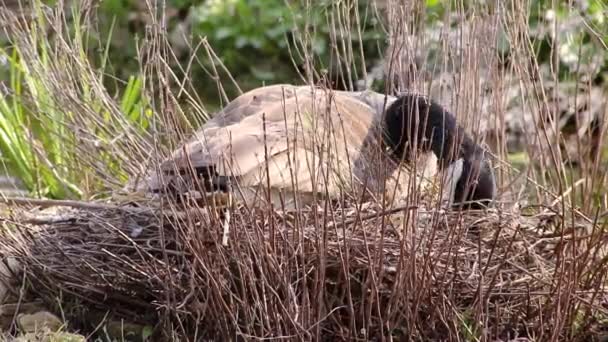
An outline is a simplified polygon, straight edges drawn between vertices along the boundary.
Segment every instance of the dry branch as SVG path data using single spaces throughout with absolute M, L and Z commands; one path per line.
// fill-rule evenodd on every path
M 335 205 L 324 211 L 321 206 L 298 212 L 286 212 L 241 208 L 232 212 L 229 247 L 222 246 L 222 221 L 198 208 L 191 208 L 187 215 L 136 213 L 114 208 L 83 206 L 63 210 L 54 214 L 72 218 L 43 225 L 6 225 L 0 248 L 6 256 L 15 256 L 25 265 L 28 296 L 40 297 L 53 307 L 60 297 L 73 325 L 82 327 L 89 323 L 81 311 L 110 310 L 113 315 L 135 322 L 155 323 L 186 336 L 197 335 L 212 338 L 231 336 L 266 338 L 291 336 L 295 339 L 316 339 L 317 328 L 321 338 L 371 338 L 403 335 L 422 340 L 462 336 L 465 326 L 493 338 L 546 336 L 557 328 L 565 339 L 586 339 L 607 315 L 605 232 L 593 228 L 584 220 L 571 220 L 573 226 L 561 228 L 555 225 L 564 213 L 547 213 L 532 215 L 497 210 L 464 214 L 419 208 L 387 209 L 367 202 L 360 210 L 347 204 Z M 571 324 L 583 312 L 588 329 L 583 333 Z M 131 238 L 132 230 L 142 230 L 141 235 Z

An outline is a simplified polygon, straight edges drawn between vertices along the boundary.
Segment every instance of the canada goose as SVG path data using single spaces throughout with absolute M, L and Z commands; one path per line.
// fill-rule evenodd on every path
M 443 174 L 444 186 L 448 188 L 446 194 L 449 203 L 456 207 L 479 209 L 483 206 L 488 206 L 494 199 L 496 195 L 496 187 L 494 175 L 483 148 L 477 144 L 473 140 L 457 122 L 454 116 L 435 102 L 422 96 L 414 94 L 404 94 L 392 103 L 386 110 L 384 123 L 385 127 L 385 138 L 395 158 L 403 158 L 406 162 L 410 160 L 411 156 L 418 151 L 426 152 L 432 151 L 439 161 L 439 169 Z
M 215 192 L 235 195 L 250 204 L 269 199 L 271 202 L 292 207 L 296 199 L 308 203 L 315 195 L 337 199 L 343 194 L 363 192 L 376 194 L 397 185 L 401 194 L 407 196 L 412 173 L 406 166 L 416 160 L 416 179 L 428 185 L 426 180 L 434 178 L 443 161 L 449 161 L 447 171 L 455 171 L 462 176 L 472 174 L 476 161 L 482 161 L 483 166 L 479 183 L 483 187 L 466 196 L 461 196 L 465 188 L 461 178 L 451 184 L 455 194 L 447 199 L 452 203 L 461 197 L 468 200 L 493 198 L 495 192 L 487 190 L 486 186 L 493 185 L 493 177 L 483 158 L 475 149 L 476 145 L 465 134 L 461 150 L 461 162 L 454 163 L 435 143 L 412 156 L 408 137 L 400 137 L 401 127 L 411 121 L 402 110 L 411 106 L 417 97 L 412 95 L 396 98 L 369 91 L 357 92 L 335 91 L 315 87 L 280 84 L 254 89 L 239 96 L 203 125 L 193 138 L 177 150 L 161 165 L 159 174 L 151 173 L 145 185 L 148 191 L 155 192 L 185 193 L 197 189 L 204 193 Z M 441 140 L 435 140 L 443 144 L 453 142 L 455 123 L 452 116 L 433 103 L 429 110 L 432 127 L 437 128 L 442 118 L 448 123 Z M 417 101 L 421 114 L 426 102 Z M 402 157 L 406 157 L 408 163 L 400 163 Z M 393 153 L 385 154 L 387 145 Z M 259 187 L 270 189 L 268 195 Z M 388 108 L 384 117 L 385 102 Z

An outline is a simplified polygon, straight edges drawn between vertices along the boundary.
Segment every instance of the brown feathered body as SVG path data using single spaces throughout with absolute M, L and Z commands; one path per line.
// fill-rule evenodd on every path
M 357 92 L 334 91 L 318 87 L 280 84 L 255 89 L 239 96 L 203 125 L 192 138 L 174 152 L 160 167 L 160 173 L 152 172 L 143 186 L 147 192 L 181 194 L 189 192 L 210 193 L 232 193 L 236 199 L 251 205 L 269 201 L 277 205 L 292 207 L 299 198 L 301 205 L 310 202 L 315 195 L 320 198 L 340 198 L 344 196 L 379 196 L 385 189 L 395 190 L 400 197 L 407 196 L 412 185 L 410 181 L 411 167 L 390 159 L 386 156 L 381 137 L 381 123 L 383 108 L 395 99 L 371 91 Z M 436 174 L 436 158 L 431 154 L 419 156 L 417 168 L 418 179 L 431 178 Z

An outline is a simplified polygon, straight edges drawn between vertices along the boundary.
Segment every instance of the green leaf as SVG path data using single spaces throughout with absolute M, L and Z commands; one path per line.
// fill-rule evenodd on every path
M 433 8 L 439 5 L 439 0 L 426 0 L 426 6 L 430 8 Z
M 146 325 L 142 330 L 142 340 L 146 341 L 147 340 L 152 336 L 153 332 L 153 327 L 149 325 Z

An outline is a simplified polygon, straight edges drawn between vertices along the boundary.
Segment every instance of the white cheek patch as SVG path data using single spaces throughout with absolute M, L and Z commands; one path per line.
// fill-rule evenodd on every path
M 419 152 L 416 161 L 416 169 L 417 173 L 425 179 L 430 179 L 434 178 L 437 174 L 439 170 L 438 169 L 438 160 L 435 154 L 431 151 L 427 152 Z
M 443 180 L 443 185 L 442 202 L 446 202 L 450 206 L 454 204 L 455 192 L 456 186 L 458 182 L 462 176 L 463 170 L 463 164 L 464 162 L 462 157 L 454 162 L 444 171 Z

